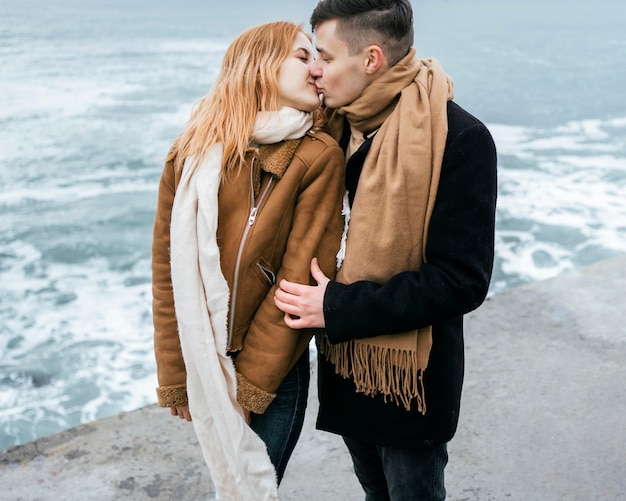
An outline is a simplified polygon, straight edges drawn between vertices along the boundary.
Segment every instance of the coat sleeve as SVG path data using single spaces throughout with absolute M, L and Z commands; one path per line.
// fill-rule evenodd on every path
M 153 231 L 152 254 L 152 279 L 154 339 L 154 345 L 158 383 L 157 394 L 159 406 L 169 407 L 187 404 L 186 381 L 186 372 L 181 349 L 174 304 L 170 262 L 170 224 L 176 184 L 176 178 L 173 161 L 168 161 L 165 165 L 159 184 L 156 213 Z
M 292 226 L 280 267 L 277 272 L 276 284 L 269 291 L 256 312 L 244 342 L 243 348 L 235 358 L 238 381 L 238 399 L 243 407 L 256 413 L 263 413 L 272 400 L 279 385 L 307 347 L 313 334 L 312 330 L 296 331 L 289 328 L 283 321 L 284 314 L 275 306 L 273 299 L 278 283 L 284 278 L 293 282 L 311 284 L 310 263 L 312 258 L 317 257 L 323 272 L 333 278 L 336 272 L 336 258 L 343 230 L 342 201 L 345 190 L 344 179 L 344 154 L 337 144 L 326 147 L 310 166 L 303 178 L 295 204 Z
M 383 284 L 364 281 L 346 285 L 330 281 L 324 297 L 324 312 L 327 335 L 331 343 L 385 334 L 393 334 L 437 324 L 462 315 L 478 307 L 485 299 L 490 283 L 494 254 L 495 211 L 497 186 L 495 145 L 487 129 L 479 122 L 475 122 L 449 140 L 444 157 L 440 182 L 436 202 L 430 223 L 426 249 L 426 260 L 419 272 L 408 271 L 397 274 Z

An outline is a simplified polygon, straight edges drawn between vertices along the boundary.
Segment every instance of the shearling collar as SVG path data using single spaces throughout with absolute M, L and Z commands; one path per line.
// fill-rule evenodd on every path
M 292 160 L 295 153 L 303 138 L 298 139 L 282 141 L 274 144 L 262 145 L 254 152 L 257 160 L 254 164 L 254 188 L 255 194 L 258 194 L 260 189 L 261 170 L 271 174 L 278 179 L 281 179 Z
M 258 152 L 258 161 L 262 170 L 272 174 L 279 179 L 282 177 L 287 167 L 291 162 L 297 148 L 302 140 L 302 138 L 298 139 L 282 141 L 278 143 L 267 145 L 260 145 Z

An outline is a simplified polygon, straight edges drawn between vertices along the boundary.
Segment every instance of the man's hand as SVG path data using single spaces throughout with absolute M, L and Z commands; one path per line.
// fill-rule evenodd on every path
M 177 416 L 181 419 L 183 419 L 187 421 L 192 421 L 192 420 L 188 405 L 182 405 L 184 406 L 179 406 L 171 407 L 171 415 L 173 416 Z
M 320 269 L 316 257 L 311 260 L 311 274 L 313 278 L 317 283 L 317 286 L 311 286 L 294 283 L 283 279 L 279 284 L 279 289 L 275 292 L 274 302 L 279 309 L 285 313 L 284 320 L 287 326 L 294 329 L 313 328 L 321 328 L 325 327 L 323 308 L 323 301 L 326 288 L 330 280 Z

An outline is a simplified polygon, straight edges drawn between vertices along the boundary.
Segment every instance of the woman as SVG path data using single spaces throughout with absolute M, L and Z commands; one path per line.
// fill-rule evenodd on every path
M 343 227 L 341 212 L 344 189 L 342 149 L 321 129 L 320 99 L 308 69 L 314 57 L 310 38 L 296 25 L 280 21 L 255 27 L 241 34 L 226 51 L 221 70 L 211 91 L 198 103 L 184 131 L 173 143 L 160 181 L 153 245 L 153 305 L 159 405 L 170 408 L 172 415 L 192 421 L 220 499 L 273 499 L 302 427 L 309 383 L 308 344 L 313 332 L 301 333 L 289 329 L 272 300 L 277 283 L 282 279 L 310 284 L 310 261 L 315 255 L 326 274 L 333 275 Z

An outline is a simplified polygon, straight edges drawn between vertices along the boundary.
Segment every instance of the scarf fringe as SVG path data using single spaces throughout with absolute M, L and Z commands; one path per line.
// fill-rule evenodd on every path
M 349 225 L 351 211 L 349 202 L 348 191 L 346 191 L 343 198 L 343 205 L 341 214 L 344 216 L 344 227 L 341 239 L 340 248 L 336 256 L 336 266 L 338 270 L 341 266 L 345 257 L 346 251 L 347 236 Z
M 423 379 L 424 369 L 419 366 L 417 352 L 413 350 L 403 350 L 387 347 L 366 345 L 350 341 L 333 345 L 324 334 L 318 337 L 318 348 L 328 362 L 332 363 L 335 368 L 335 373 L 347 379 L 351 379 L 356 387 L 356 391 L 372 397 L 379 393 L 383 396 L 385 402 L 391 401 L 397 405 L 401 405 L 409 412 L 414 401 L 417 409 L 423 416 L 426 412 L 426 405 L 424 383 Z

